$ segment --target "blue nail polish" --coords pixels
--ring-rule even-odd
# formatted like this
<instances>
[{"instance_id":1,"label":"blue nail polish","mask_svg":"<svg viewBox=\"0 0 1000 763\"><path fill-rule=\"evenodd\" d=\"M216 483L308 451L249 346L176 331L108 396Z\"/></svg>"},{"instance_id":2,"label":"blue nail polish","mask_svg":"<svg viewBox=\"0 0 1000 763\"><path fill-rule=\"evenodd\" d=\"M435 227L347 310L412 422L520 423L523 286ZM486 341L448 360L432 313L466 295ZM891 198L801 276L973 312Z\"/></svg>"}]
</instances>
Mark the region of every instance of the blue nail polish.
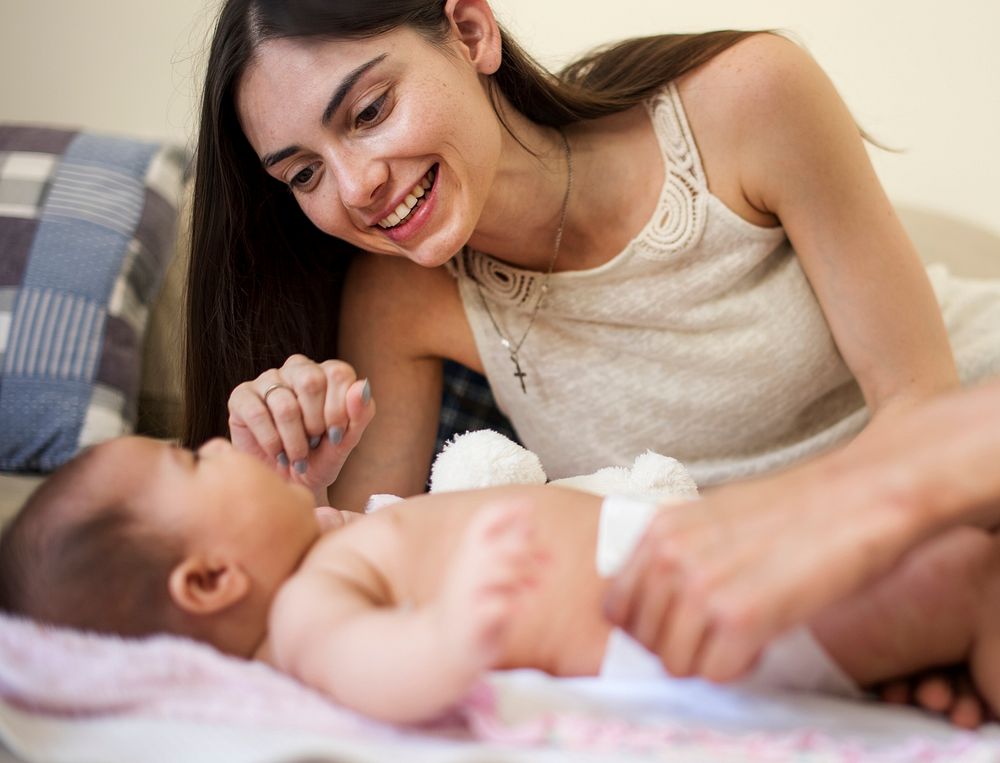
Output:
<instances>
[{"instance_id":1,"label":"blue nail polish","mask_svg":"<svg viewBox=\"0 0 1000 763\"><path fill-rule=\"evenodd\" d=\"M304 459L295 462L293 466L294 470L300 475L305 473L307 469L307 461Z\"/></svg>"},{"instance_id":2,"label":"blue nail polish","mask_svg":"<svg viewBox=\"0 0 1000 763\"><path fill-rule=\"evenodd\" d=\"M339 426L331 426L328 431L328 438L331 443L335 445L339 444L343 438L343 429Z\"/></svg>"},{"instance_id":3,"label":"blue nail polish","mask_svg":"<svg viewBox=\"0 0 1000 763\"><path fill-rule=\"evenodd\" d=\"M366 378L362 393L362 402L366 405L370 402L372 394L370 382Z\"/></svg>"},{"instance_id":4,"label":"blue nail polish","mask_svg":"<svg viewBox=\"0 0 1000 763\"><path fill-rule=\"evenodd\" d=\"M278 463L282 468L286 468L290 465L286 455L283 451L278 454L277 459Z\"/></svg>"},{"instance_id":5,"label":"blue nail polish","mask_svg":"<svg viewBox=\"0 0 1000 763\"><path fill-rule=\"evenodd\" d=\"M310 438L309 443L310 449L316 449L319 445L322 438L319 434Z\"/></svg>"}]
</instances>

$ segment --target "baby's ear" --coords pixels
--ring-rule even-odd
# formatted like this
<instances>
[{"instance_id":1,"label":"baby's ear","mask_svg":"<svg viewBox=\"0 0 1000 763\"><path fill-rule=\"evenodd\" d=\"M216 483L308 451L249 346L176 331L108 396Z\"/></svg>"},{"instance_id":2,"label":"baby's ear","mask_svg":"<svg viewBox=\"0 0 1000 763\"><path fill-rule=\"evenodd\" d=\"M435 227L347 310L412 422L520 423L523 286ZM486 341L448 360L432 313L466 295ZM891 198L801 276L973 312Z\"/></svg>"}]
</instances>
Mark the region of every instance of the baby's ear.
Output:
<instances>
[{"instance_id":1,"label":"baby's ear","mask_svg":"<svg viewBox=\"0 0 1000 763\"><path fill-rule=\"evenodd\" d=\"M173 569L168 580L168 587L172 600L183 611L196 615L210 615L221 611L243 599L250 590L251 582L246 572L237 563L227 559L213 559L193 556L186 558Z\"/></svg>"}]
</instances>

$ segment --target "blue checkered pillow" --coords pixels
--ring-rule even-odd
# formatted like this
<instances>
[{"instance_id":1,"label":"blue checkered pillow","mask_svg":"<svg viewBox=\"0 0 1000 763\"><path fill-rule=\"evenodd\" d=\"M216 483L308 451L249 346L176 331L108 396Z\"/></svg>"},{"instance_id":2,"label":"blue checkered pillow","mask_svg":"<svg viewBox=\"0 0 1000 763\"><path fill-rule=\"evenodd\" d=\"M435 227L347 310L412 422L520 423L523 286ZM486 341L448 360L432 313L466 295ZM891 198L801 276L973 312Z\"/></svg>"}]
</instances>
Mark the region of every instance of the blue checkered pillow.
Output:
<instances>
[{"instance_id":1,"label":"blue checkered pillow","mask_svg":"<svg viewBox=\"0 0 1000 763\"><path fill-rule=\"evenodd\" d=\"M134 430L143 342L148 315L173 251L178 203L187 162L183 150L169 145L77 131L0 124L0 470L50 472L85 446Z\"/></svg>"}]
</instances>

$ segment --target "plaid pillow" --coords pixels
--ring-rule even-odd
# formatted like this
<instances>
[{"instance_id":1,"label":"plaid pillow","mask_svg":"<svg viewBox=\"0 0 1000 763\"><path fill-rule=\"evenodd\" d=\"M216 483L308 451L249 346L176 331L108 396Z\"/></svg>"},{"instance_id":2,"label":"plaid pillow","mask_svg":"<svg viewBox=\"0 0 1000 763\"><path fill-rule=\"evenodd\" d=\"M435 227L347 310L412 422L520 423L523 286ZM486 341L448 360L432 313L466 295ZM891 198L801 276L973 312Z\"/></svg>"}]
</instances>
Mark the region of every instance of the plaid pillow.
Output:
<instances>
[{"instance_id":1,"label":"plaid pillow","mask_svg":"<svg viewBox=\"0 0 1000 763\"><path fill-rule=\"evenodd\" d=\"M0 470L49 471L61 465L83 447L133 430L135 424L143 339L149 311L173 251L178 202L187 161L183 151L175 146L86 132L27 126L0 126Z\"/></svg>"}]
</instances>

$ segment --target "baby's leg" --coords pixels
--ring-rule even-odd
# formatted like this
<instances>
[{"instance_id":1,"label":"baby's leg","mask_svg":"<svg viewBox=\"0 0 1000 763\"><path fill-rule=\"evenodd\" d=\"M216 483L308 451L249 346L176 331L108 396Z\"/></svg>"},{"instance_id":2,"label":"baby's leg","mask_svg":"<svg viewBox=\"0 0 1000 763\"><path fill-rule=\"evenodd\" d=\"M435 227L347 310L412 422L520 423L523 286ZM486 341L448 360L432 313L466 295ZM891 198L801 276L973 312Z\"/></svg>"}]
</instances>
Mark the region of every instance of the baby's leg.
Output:
<instances>
[{"instance_id":1,"label":"baby's leg","mask_svg":"<svg viewBox=\"0 0 1000 763\"><path fill-rule=\"evenodd\" d=\"M970 660L970 668L975 685L995 716L1000 715L1000 575L995 570L998 565L994 563L994 573L983 584L982 604L979 610L976 633Z\"/></svg>"},{"instance_id":2,"label":"baby's leg","mask_svg":"<svg viewBox=\"0 0 1000 763\"><path fill-rule=\"evenodd\" d=\"M975 680L995 710L1000 696L995 688L991 697L988 686L1000 687L1000 615L990 603L1000 603L1000 541L992 534L968 526L949 531L919 546L882 579L866 589L828 608L809 624L817 638L843 670L862 686L873 684L935 666L948 665L972 659Z\"/></svg>"}]
</instances>

